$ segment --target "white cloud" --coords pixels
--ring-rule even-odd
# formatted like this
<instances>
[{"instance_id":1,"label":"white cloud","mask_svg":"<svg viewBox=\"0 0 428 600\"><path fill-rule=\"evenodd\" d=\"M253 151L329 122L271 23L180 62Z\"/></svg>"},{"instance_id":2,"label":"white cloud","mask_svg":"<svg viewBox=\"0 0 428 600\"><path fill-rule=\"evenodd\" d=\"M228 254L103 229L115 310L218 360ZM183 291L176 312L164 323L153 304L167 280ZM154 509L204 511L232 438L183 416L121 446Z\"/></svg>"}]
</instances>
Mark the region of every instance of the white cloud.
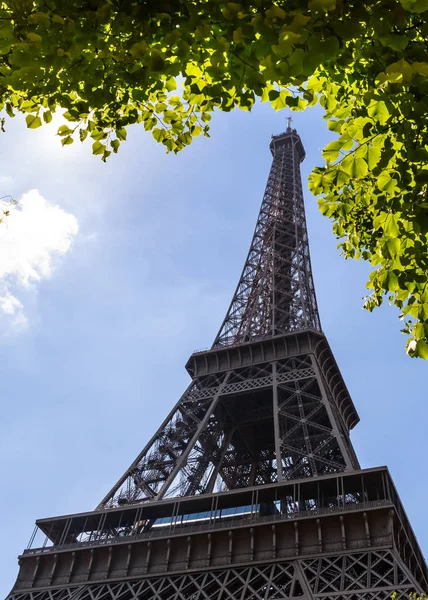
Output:
<instances>
[{"instance_id":1,"label":"white cloud","mask_svg":"<svg viewBox=\"0 0 428 600\"><path fill-rule=\"evenodd\" d=\"M28 320L25 314L22 302L11 293L6 283L3 283L3 294L0 298L0 310L9 318L9 330L13 330L15 332L25 329L28 325Z\"/></svg>"},{"instance_id":2,"label":"white cloud","mask_svg":"<svg viewBox=\"0 0 428 600\"><path fill-rule=\"evenodd\" d=\"M78 223L75 217L58 206L50 203L36 190L31 190L23 195L20 201L15 205L2 203L0 209L9 210L9 215L3 219L0 225L0 314L7 318L9 329L18 330L25 328L28 324L23 303L17 296L26 288L32 288L41 280L50 276L53 270L56 256L66 254L70 249L74 238L78 231Z\"/></svg>"}]
</instances>

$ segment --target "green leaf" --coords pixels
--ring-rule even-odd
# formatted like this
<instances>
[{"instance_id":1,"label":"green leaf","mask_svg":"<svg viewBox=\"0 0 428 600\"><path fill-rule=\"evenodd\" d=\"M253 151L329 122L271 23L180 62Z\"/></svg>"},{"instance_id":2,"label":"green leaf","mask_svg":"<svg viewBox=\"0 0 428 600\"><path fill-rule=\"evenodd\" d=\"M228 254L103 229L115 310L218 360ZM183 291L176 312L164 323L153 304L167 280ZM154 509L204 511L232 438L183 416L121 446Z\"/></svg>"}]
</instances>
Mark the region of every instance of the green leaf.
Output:
<instances>
[{"instance_id":1,"label":"green leaf","mask_svg":"<svg viewBox=\"0 0 428 600\"><path fill-rule=\"evenodd\" d=\"M131 54L133 58L139 58L143 56L147 52L148 48L148 47L147 43L143 40L142 41L135 43L130 49L130 54Z\"/></svg>"},{"instance_id":2,"label":"green leaf","mask_svg":"<svg viewBox=\"0 0 428 600\"><path fill-rule=\"evenodd\" d=\"M332 119L328 121L328 128L331 132L332 131L340 133L342 128L343 122L342 120L332 120Z\"/></svg>"},{"instance_id":3,"label":"green leaf","mask_svg":"<svg viewBox=\"0 0 428 600\"><path fill-rule=\"evenodd\" d=\"M385 213L378 213L374 219L373 220L373 226L374 230L377 230L381 228L383 229L384 224L386 220L387 216Z\"/></svg>"},{"instance_id":4,"label":"green leaf","mask_svg":"<svg viewBox=\"0 0 428 600\"><path fill-rule=\"evenodd\" d=\"M315 195L317 195L322 192L322 173L318 171L314 171L310 174L309 179L309 188L311 192Z\"/></svg>"},{"instance_id":5,"label":"green leaf","mask_svg":"<svg viewBox=\"0 0 428 600\"><path fill-rule=\"evenodd\" d=\"M271 19L275 18L277 19L284 20L286 16L286 12L281 8L279 6L273 5L272 4L271 8L266 11L266 16ZM231 2L227 5L230 6Z\"/></svg>"},{"instance_id":6,"label":"green leaf","mask_svg":"<svg viewBox=\"0 0 428 600\"><path fill-rule=\"evenodd\" d=\"M281 57L285 57L294 54L294 47L297 42L301 40L301 35L291 31L287 30L281 32L279 42L277 45L273 45L272 49L277 55ZM299 57L294 57L294 62L297 58Z\"/></svg>"},{"instance_id":7,"label":"green leaf","mask_svg":"<svg viewBox=\"0 0 428 600\"><path fill-rule=\"evenodd\" d=\"M47 28L50 24L50 18L48 14L40 11L41 12L34 12L28 17L29 22L37 25L41 25Z\"/></svg>"},{"instance_id":8,"label":"green leaf","mask_svg":"<svg viewBox=\"0 0 428 600\"><path fill-rule=\"evenodd\" d=\"M318 11L330 11L335 9L336 7L336 0L309 0L308 6L309 10Z\"/></svg>"},{"instance_id":9,"label":"green leaf","mask_svg":"<svg viewBox=\"0 0 428 600\"><path fill-rule=\"evenodd\" d=\"M380 190L389 195L394 195L396 191L397 187L397 180L394 178L392 178L389 172L382 172L377 179L377 185Z\"/></svg>"},{"instance_id":10,"label":"green leaf","mask_svg":"<svg viewBox=\"0 0 428 600\"><path fill-rule=\"evenodd\" d=\"M428 10L428 0L400 0L401 5L407 10L408 10L415 13L422 13Z\"/></svg>"},{"instance_id":11,"label":"green leaf","mask_svg":"<svg viewBox=\"0 0 428 600\"><path fill-rule=\"evenodd\" d=\"M60 25L64 25L65 23L64 19L59 15L57 14L53 14L52 18L52 22Z\"/></svg>"},{"instance_id":12,"label":"green leaf","mask_svg":"<svg viewBox=\"0 0 428 600\"><path fill-rule=\"evenodd\" d=\"M152 54L150 58L150 67L151 71L156 72L160 72L164 69L165 63L163 56L159 53L158 54L157 52Z\"/></svg>"},{"instance_id":13,"label":"green leaf","mask_svg":"<svg viewBox=\"0 0 428 600\"><path fill-rule=\"evenodd\" d=\"M389 270L387 274L387 278L385 284L386 289L391 292L396 292L399 288L398 276L397 275L394 271L390 270Z\"/></svg>"},{"instance_id":14,"label":"green leaf","mask_svg":"<svg viewBox=\"0 0 428 600\"><path fill-rule=\"evenodd\" d=\"M342 149L342 144L340 141L336 140L327 145L323 150L322 153L323 157L327 162L331 162L335 161L338 157L341 149Z\"/></svg>"},{"instance_id":15,"label":"green leaf","mask_svg":"<svg viewBox=\"0 0 428 600\"><path fill-rule=\"evenodd\" d=\"M158 128L154 128L152 132L152 135L154 139L158 142L162 142L164 140L165 136L165 130L163 129Z\"/></svg>"},{"instance_id":16,"label":"green leaf","mask_svg":"<svg viewBox=\"0 0 428 600\"><path fill-rule=\"evenodd\" d=\"M339 188L340 188L345 185L350 181L350 174L340 169L339 168L336 172L336 183Z\"/></svg>"},{"instance_id":17,"label":"green leaf","mask_svg":"<svg viewBox=\"0 0 428 600\"><path fill-rule=\"evenodd\" d=\"M32 114L28 114L26 117L26 123L28 128L33 129L40 127L42 123L41 119L37 116Z\"/></svg>"},{"instance_id":18,"label":"green leaf","mask_svg":"<svg viewBox=\"0 0 428 600\"><path fill-rule=\"evenodd\" d=\"M105 139L107 136L106 132L102 129L96 129L92 131L91 132L91 138L95 140L95 141L99 141ZM67 133L71 131L70 129Z\"/></svg>"},{"instance_id":19,"label":"green leaf","mask_svg":"<svg viewBox=\"0 0 428 600\"><path fill-rule=\"evenodd\" d=\"M389 213L387 216L386 220L383 227L385 235L389 236L390 237L398 237L399 233L399 230L397 222L397 217L394 213Z\"/></svg>"},{"instance_id":20,"label":"green leaf","mask_svg":"<svg viewBox=\"0 0 428 600\"><path fill-rule=\"evenodd\" d=\"M391 35L381 36L379 39L381 43L385 46L397 51L404 50L407 46L409 42L409 38L405 35L399 35L389 34Z\"/></svg>"},{"instance_id":21,"label":"green leaf","mask_svg":"<svg viewBox=\"0 0 428 600\"><path fill-rule=\"evenodd\" d=\"M367 109L369 116L376 120L382 125L384 125L388 119L390 115L386 105L384 101L380 100L372 100L369 105Z\"/></svg>"},{"instance_id":22,"label":"green leaf","mask_svg":"<svg viewBox=\"0 0 428 600\"><path fill-rule=\"evenodd\" d=\"M309 180L309 187L312 192L316 195L325 192L329 191L333 183L335 176L335 170L330 170L320 169L311 173Z\"/></svg>"},{"instance_id":23,"label":"green leaf","mask_svg":"<svg viewBox=\"0 0 428 600\"><path fill-rule=\"evenodd\" d=\"M14 114L13 109L9 102L7 103L5 107L6 112L9 117L12 118L15 116L15 112Z\"/></svg>"},{"instance_id":24,"label":"green leaf","mask_svg":"<svg viewBox=\"0 0 428 600\"><path fill-rule=\"evenodd\" d=\"M381 150L379 147L371 146L367 148L367 153L366 158L369 170L373 170L378 164L380 160L381 156Z\"/></svg>"},{"instance_id":25,"label":"green leaf","mask_svg":"<svg viewBox=\"0 0 428 600\"><path fill-rule=\"evenodd\" d=\"M63 146L67 145L71 145L74 141L72 136L70 134L69 136L63 137L61 141L61 143Z\"/></svg>"},{"instance_id":26,"label":"green leaf","mask_svg":"<svg viewBox=\"0 0 428 600\"><path fill-rule=\"evenodd\" d=\"M368 169L367 162L362 158L355 157L354 155L350 154L341 161L341 170L348 174L352 178L361 178L366 176Z\"/></svg>"},{"instance_id":27,"label":"green leaf","mask_svg":"<svg viewBox=\"0 0 428 600\"><path fill-rule=\"evenodd\" d=\"M47 110L48 111L43 112L43 119L45 122L46 123L50 123L52 120L52 115L51 111Z\"/></svg>"},{"instance_id":28,"label":"green leaf","mask_svg":"<svg viewBox=\"0 0 428 600\"><path fill-rule=\"evenodd\" d=\"M279 92L278 96L275 100L271 102L272 107L277 111L287 106L287 98L292 94L287 90L283 90Z\"/></svg>"},{"instance_id":29,"label":"green leaf","mask_svg":"<svg viewBox=\"0 0 428 600\"><path fill-rule=\"evenodd\" d=\"M121 128L116 130L116 134L117 138L121 141L126 141L127 137L127 132L125 128Z\"/></svg>"},{"instance_id":30,"label":"green leaf","mask_svg":"<svg viewBox=\"0 0 428 600\"><path fill-rule=\"evenodd\" d=\"M416 356L425 360L428 359L428 345L425 341L421 340L418 340L416 346L415 354Z\"/></svg>"},{"instance_id":31,"label":"green leaf","mask_svg":"<svg viewBox=\"0 0 428 600\"><path fill-rule=\"evenodd\" d=\"M61 136L65 136L70 135L73 133L73 130L68 127L67 125L63 125L58 128L57 135Z\"/></svg>"},{"instance_id":32,"label":"green leaf","mask_svg":"<svg viewBox=\"0 0 428 600\"><path fill-rule=\"evenodd\" d=\"M411 67L413 72L421 75L426 76L428 75L428 63L426 62L412 62Z\"/></svg>"},{"instance_id":33,"label":"green leaf","mask_svg":"<svg viewBox=\"0 0 428 600\"><path fill-rule=\"evenodd\" d=\"M407 152L408 159L412 162L423 163L427 164L428 162L428 151L424 148L409 148Z\"/></svg>"},{"instance_id":34,"label":"green leaf","mask_svg":"<svg viewBox=\"0 0 428 600\"><path fill-rule=\"evenodd\" d=\"M173 78L169 78L171 79L168 79L165 85L166 88L168 92L170 92L176 89L177 89L177 84L175 79Z\"/></svg>"},{"instance_id":35,"label":"green leaf","mask_svg":"<svg viewBox=\"0 0 428 600\"><path fill-rule=\"evenodd\" d=\"M95 155L103 155L106 148L105 144L99 141L95 141L92 145L92 153Z\"/></svg>"},{"instance_id":36,"label":"green leaf","mask_svg":"<svg viewBox=\"0 0 428 600\"><path fill-rule=\"evenodd\" d=\"M385 245L387 249L390 258L393 259L397 258L399 256L401 247L400 241L397 237L393 237L385 240Z\"/></svg>"},{"instance_id":37,"label":"green leaf","mask_svg":"<svg viewBox=\"0 0 428 600\"><path fill-rule=\"evenodd\" d=\"M385 70L387 75L393 74L397 74L400 76L397 81L409 82L411 80L413 73L411 65L406 60L402 59L398 61L387 66ZM391 80L394 81L394 78Z\"/></svg>"},{"instance_id":38,"label":"green leaf","mask_svg":"<svg viewBox=\"0 0 428 600\"><path fill-rule=\"evenodd\" d=\"M333 58L338 54L340 46L339 45L339 39L335 36L331 36L323 41L322 48L323 55L325 59L329 60Z\"/></svg>"},{"instance_id":39,"label":"green leaf","mask_svg":"<svg viewBox=\"0 0 428 600\"><path fill-rule=\"evenodd\" d=\"M40 44L42 41L42 37L39 35L33 32L29 32L28 34L27 32L27 39L31 42L38 44Z\"/></svg>"},{"instance_id":40,"label":"green leaf","mask_svg":"<svg viewBox=\"0 0 428 600\"><path fill-rule=\"evenodd\" d=\"M241 27L240 27L233 31L233 39L236 44L239 44L244 41L244 37L243 32Z\"/></svg>"},{"instance_id":41,"label":"green leaf","mask_svg":"<svg viewBox=\"0 0 428 600\"><path fill-rule=\"evenodd\" d=\"M404 309L403 311L405 314L413 317L416 318L418 317L419 307L417 304L411 304L413 305L408 304Z\"/></svg>"}]
</instances>

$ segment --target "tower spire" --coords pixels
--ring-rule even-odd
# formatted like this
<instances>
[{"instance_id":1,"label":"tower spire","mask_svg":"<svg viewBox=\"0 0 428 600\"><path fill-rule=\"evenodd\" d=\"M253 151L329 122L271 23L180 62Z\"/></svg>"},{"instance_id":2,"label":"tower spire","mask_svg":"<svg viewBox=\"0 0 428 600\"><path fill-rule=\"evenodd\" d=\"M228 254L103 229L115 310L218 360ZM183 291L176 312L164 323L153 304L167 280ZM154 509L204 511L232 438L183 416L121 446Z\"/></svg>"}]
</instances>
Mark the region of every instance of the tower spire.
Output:
<instances>
[{"instance_id":1,"label":"tower spire","mask_svg":"<svg viewBox=\"0 0 428 600\"><path fill-rule=\"evenodd\" d=\"M307 329L321 330L312 274L300 170L300 163L305 159L305 152L299 135L291 127L291 117L289 117L286 132L273 136L270 145L273 158L267 184L250 249L237 287L223 323L214 341L213 347L240 343Z\"/></svg>"}]
</instances>

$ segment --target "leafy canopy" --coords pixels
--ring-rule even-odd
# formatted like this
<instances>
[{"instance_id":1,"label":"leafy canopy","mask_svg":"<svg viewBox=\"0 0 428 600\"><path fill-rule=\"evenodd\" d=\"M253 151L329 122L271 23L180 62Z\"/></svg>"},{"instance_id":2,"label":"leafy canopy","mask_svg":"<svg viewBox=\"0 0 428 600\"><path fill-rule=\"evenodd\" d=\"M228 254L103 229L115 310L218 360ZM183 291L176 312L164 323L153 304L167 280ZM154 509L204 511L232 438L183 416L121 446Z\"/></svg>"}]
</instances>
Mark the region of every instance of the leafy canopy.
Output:
<instances>
[{"instance_id":1,"label":"leafy canopy","mask_svg":"<svg viewBox=\"0 0 428 600\"><path fill-rule=\"evenodd\" d=\"M320 210L331 219L345 257L362 258L373 264L365 306L369 311L381 304L385 296L400 309L404 332L408 335L407 353L428 359L428 99L428 0L239 0L232 2L217 0L0 0L0 107L10 116L23 111L29 129L51 121L53 112L61 107L69 124L58 128L63 146L73 143L75 137L92 140L92 151L104 160L126 139L127 126L140 122L167 150L177 152L190 143L195 136L208 134L212 110L251 109L257 97L279 109L286 107L299 111L318 102L325 108L328 126L338 137L323 150L325 165L314 170L310 178L311 191L320 196Z\"/></svg>"}]
</instances>

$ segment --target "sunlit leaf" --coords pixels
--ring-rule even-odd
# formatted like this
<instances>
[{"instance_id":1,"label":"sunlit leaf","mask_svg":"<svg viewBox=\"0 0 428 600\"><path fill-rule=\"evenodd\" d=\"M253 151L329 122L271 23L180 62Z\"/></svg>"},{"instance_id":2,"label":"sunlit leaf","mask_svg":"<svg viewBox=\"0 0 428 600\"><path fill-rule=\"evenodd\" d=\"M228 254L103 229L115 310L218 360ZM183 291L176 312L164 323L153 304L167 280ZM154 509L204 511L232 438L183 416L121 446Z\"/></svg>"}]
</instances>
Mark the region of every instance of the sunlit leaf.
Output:
<instances>
[{"instance_id":1,"label":"sunlit leaf","mask_svg":"<svg viewBox=\"0 0 428 600\"><path fill-rule=\"evenodd\" d=\"M26 117L26 123L28 128L33 129L40 127L42 123L41 119L37 116L32 114L28 114Z\"/></svg>"}]
</instances>

